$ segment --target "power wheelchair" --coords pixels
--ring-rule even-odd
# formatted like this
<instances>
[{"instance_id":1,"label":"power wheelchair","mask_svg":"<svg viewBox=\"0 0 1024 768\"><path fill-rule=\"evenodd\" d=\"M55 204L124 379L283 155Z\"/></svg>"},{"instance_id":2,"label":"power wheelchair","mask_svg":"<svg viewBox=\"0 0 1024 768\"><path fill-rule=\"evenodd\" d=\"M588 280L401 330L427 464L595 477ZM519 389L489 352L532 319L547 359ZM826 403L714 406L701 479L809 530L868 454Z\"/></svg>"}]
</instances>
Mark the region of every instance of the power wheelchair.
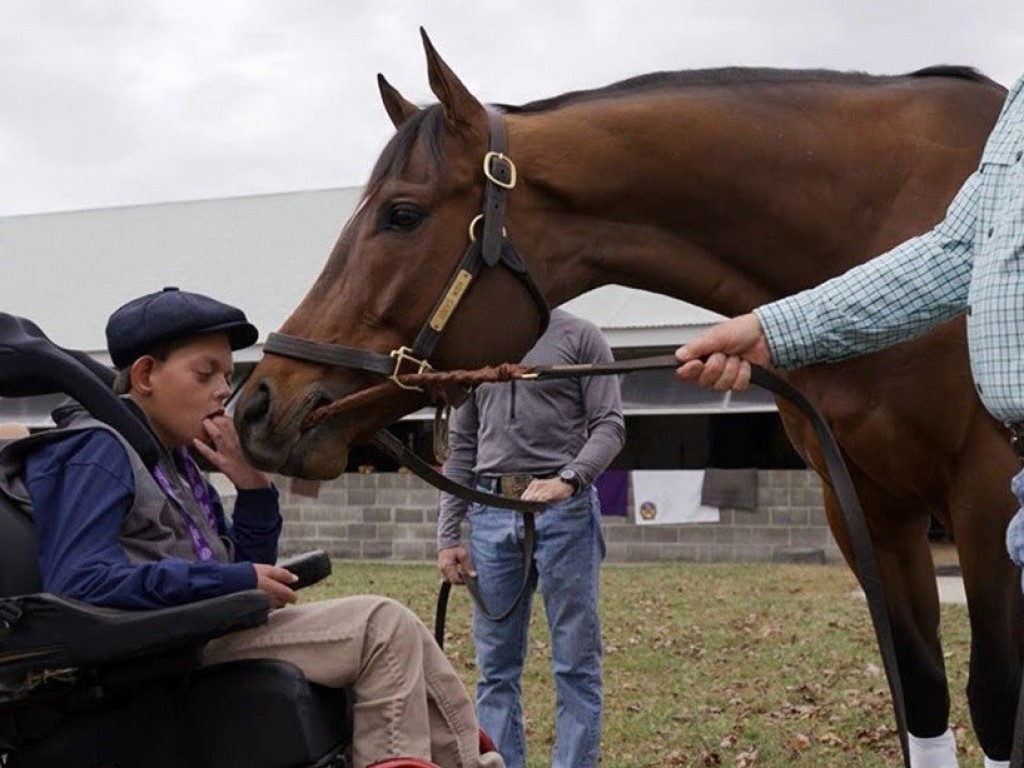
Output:
<instances>
[{"instance_id":1,"label":"power wheelchair","mask_svg":"<svg viewBox=\"0 0 1024 768\"><path fill-rule=\"evenodd\" d=\"M229 632L265 623L270 609L264 592L252 590L174 608L140 611L101 608L42 592L32 514L0 493L0 765L15 768L345 768L352 732L352 696L349 690L325 688L308 682L296 666L276 660L239 661L205 668L199 666L201 648L206 641ZM63 393L85 406L93 415L122 434L152 468L161 453L147 430L111 391L112 372L83 353L58 347L29 321L0 312L0 398ZM329 559L321 552L294 564L321 577L329 572ZM432 765L419 760L393 759L380 763L381 768L411 768Z\"/></svg>"}]
</instances>

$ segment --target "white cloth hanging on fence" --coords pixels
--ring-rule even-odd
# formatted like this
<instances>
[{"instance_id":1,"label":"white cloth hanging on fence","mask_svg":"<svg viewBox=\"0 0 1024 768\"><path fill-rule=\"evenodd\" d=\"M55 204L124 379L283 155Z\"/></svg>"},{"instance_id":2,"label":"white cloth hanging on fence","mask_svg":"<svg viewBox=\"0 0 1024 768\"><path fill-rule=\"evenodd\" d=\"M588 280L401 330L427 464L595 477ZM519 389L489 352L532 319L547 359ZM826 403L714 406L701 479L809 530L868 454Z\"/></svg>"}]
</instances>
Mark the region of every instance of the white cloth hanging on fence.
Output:
<instances>
[{"instance_id":1,"label":"white cloth hanging on fence","mask_svg":"<svg viewBox=\"0 0 1024 768\"><path fill-rule=\"evenodd\" d=\"M670 524L719 522L719 508L701 505L700 501L704 478L704 470L634 470L631 475L635 510L635 520L637 524Z\"/></svg>"}]
</instances>

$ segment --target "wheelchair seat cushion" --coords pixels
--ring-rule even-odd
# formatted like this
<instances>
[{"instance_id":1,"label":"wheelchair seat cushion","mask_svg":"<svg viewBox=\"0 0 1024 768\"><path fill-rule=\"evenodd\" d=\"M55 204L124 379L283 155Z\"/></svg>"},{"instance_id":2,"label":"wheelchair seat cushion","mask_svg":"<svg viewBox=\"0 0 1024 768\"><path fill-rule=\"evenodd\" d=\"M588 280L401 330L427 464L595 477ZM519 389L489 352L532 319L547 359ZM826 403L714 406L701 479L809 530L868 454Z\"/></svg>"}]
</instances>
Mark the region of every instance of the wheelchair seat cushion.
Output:
<instances>
[{"instance_id":1,"label":"wheelchair seat cushion","mask_svg":"<svg viewBox=\"0 0 1024 768\"><path fill-rule=\"evenodd\" d=\"M241 660L206 667L194 673L186 694L184 724L198 757L198 764L219 768L287 768L327 764L326 758L347 749L352 739L352 697L349 689L333 689L309 683L298 668L286 662L271 660Z\"/></svg>"}]
</instances>

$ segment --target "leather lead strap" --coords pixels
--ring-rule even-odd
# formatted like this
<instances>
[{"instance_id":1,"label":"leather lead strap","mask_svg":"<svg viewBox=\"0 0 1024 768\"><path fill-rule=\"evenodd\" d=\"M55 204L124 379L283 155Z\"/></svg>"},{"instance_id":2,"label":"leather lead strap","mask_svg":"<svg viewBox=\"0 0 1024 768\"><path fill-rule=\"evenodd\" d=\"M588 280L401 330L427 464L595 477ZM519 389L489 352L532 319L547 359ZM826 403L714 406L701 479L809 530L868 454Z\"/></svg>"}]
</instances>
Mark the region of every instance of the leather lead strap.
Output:
<instances>
[{"instance_id":1,"label":"leather lead strap","mask_svg":"<svg viewBox=\"0 0 1024 768\"><path fill-rule=\"evenodd\" d=\"M811 423L826 463L830 482L843 516L853 551L857 577L865 594L877 642L891 693L905 768L910 768L906 708L894 638L873 546L860 503L840 449L823 417L814 405L790 384L761 366L752 365L751 382L775 394L795 406ZM680 365L673 354L600 364L536 366L522 378L537 380L620 374L644 370L673 369ZM1018 734L1024 716L1018 706ZM1015 753L1022 750L1018 738L1014 743ZM1022 768L1018 762L1013 768Z\"/></svg>"},{"instance_id":2,"label":"leather lead strap","mask_svg":"<svg viewBox=\"0 0 1024 768\"><path fill-rule=\"evenodd\" d=\"M523 567L523 579L515 597L507 608L498 614L488 607L480 591L477 578L464 573L463 578L468 591L484 616L493 621L504 621L511 615L528 590L532 571L535 546L535 515L543 512L547 505L541 502L524 501L473 489L449 479L421 459L385 428L375 434L373 442L376 446L422 479L440 490L469 502L516 511L524 514ZM435 617L435 639L443 647L444 628L450 584L443 582L440 589Z\"/></svg>"},{"instance_id":3,"label":"leather lead strap","mask_svg":"<svg viewBox=\"0 0 1024 768\"><path fill-rule=\"evenodd\" d=\"M857 566L857 576L866 597L877 642L890 689L905 768L911 768L910 763L906 708L893 632L877 562L867 525L858 497L841 451L824 418L814 405L789 383L760 366L752 365L752 383L770 391L791 403L810 421L825 459L831 484L845 522Z\"/></svg>"},{"instance_id":4,"label":"leather lead strap","mask_svg":"<svg viewBox=\"0 0 1024 768\"><path fill-rule=\"evenodd\" d=\"M410 450L397 438L384 428L376 433L373 439L374 444L392 458L400 463L420 478L442 491L474 503L516 511L522 513L539 513L544 511L546 506L543 502L524 501L482 491L463 485L446 477Z\"/></svg>"},{"instance_id":5,"label":"leather lead strap","mask_svg":"<svg viewBox=\"0 0 1024 768\"><path fill-rule=\"evenodd\" d=\"M471 597L483 615L491 621L502 622L509 618L526 595L532 576L536 539L534 514L524 514L523 559L523 577L517 593L505 610L499 613L492 612L488 607L480 591L478 577L463 574L463 581ZM443 649L447 607L452 584L443 580L440 586L435 614L434 635L437 645Z\"/></svg>"}]
</instances>

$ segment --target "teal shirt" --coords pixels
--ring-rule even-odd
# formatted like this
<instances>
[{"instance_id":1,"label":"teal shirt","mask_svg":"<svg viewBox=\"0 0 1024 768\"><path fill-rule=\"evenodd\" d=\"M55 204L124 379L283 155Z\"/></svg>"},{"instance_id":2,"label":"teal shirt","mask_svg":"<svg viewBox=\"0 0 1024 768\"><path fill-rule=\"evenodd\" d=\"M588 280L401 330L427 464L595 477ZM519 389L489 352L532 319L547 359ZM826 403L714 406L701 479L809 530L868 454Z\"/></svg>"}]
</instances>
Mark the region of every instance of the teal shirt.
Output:
<instances>
[{"instance_id":1,"label":"teal shirt","mask_svg":"<svg viewBox=\"0 0 1024 768\"><path fill-rule=\"evenodd\" d=\"M919 335L938 324L966 311L968 343L973 377L982 403L996 418L1009 422L1024 420L1024 252L1024 86L1024 76L1012 88L987 143L978 169L969 177L952 202L943 221L933 229L817 287L756 309L768 341L774 363L783 368L795 368L814 363L840 360L884 348Z\"/></svg>"}]
</instances>

